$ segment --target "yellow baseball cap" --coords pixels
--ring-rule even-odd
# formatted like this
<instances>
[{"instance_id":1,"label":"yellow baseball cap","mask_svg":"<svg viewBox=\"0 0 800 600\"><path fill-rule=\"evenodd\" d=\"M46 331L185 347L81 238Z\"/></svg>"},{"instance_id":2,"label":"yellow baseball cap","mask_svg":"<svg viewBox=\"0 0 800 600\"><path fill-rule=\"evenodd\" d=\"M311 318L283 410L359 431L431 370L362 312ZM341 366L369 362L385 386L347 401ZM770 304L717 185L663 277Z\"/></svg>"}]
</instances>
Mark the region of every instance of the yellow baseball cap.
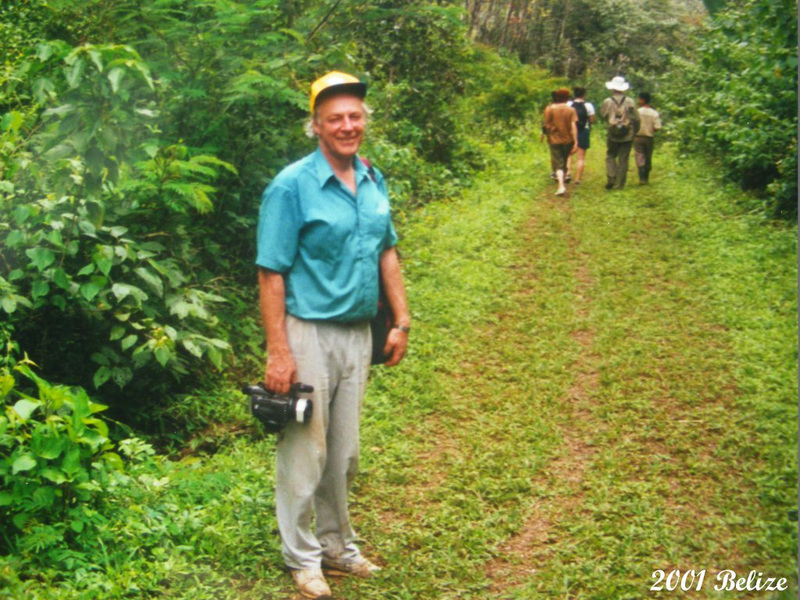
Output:
<instances>
[{"instance_id":1,"label":"yellow baseball cap","mask_svg":"<svg viewBox=\"0 0 800 600\"><path fill-rule=\"evenodd\" d=\"M332 71L322 76L313 82L311 86L310 97L310 111L313 113L318 100L335 93L349 93L363 98L366 96L367 88L366 84L355 77L346 73L336 71Z\"/></svg>"}]
</instances>

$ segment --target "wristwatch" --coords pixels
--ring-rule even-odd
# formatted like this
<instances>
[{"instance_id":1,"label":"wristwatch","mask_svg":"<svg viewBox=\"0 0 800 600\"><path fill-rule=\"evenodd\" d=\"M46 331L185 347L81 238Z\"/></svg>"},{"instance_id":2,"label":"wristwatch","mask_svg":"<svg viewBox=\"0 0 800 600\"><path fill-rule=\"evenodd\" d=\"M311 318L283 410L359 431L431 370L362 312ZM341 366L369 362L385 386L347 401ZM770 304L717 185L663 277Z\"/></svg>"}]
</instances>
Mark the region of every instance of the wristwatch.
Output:
<instances>
[{"instance_id":1,"label":"wristwatch","mask_svg":"<svg viewBox=\"0 0 800 600\"><path fill-rule=\"evenodd\" d=\"M409 326L404 326L395 324L392 328L397 329L405 333L410 333L411 327Z\"/></svg>"}]
</instances>

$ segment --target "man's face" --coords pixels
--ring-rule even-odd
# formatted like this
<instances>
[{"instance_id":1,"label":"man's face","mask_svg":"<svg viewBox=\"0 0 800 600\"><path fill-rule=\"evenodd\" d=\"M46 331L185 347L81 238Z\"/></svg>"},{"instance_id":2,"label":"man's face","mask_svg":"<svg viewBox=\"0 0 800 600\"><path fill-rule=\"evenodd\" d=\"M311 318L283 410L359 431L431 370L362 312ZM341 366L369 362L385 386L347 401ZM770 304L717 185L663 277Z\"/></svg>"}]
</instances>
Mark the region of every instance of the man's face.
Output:
<instances>
[{"instance_id":1,"label":"man's face","mask_svg":"<svg viewBox=\"0 0 800 600\"><path fill-rule=\"evenodd\" d=\"M338 159L350 159L357 153L364 134L366 123L366 116L363 106L363 101L359 97L346 95L337 95L323 100L317 107L317 115L313 122L313 128L319 139L320 147L325 155Z\"/></svg>"}]
</instances>

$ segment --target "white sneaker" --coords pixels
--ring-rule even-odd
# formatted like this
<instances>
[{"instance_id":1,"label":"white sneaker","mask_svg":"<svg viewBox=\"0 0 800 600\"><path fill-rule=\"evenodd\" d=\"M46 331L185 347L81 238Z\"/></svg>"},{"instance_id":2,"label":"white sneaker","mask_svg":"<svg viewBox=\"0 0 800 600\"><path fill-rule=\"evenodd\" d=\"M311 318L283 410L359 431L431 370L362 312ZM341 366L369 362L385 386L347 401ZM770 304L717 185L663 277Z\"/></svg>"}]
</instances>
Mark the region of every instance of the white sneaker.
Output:
<instances>
[{"instance_id":1,"label":"white sneaker","mask_svg":"<svg viewBox=\"0 0 800 600\"><path fill-rule=\"evenodd\" d=\"M559 196L561 196L565 194L566 193L566 189L565 187L561 187L556 191L556 195Z\"/></svg>"},{"instance_id":2,"label":"white sneaker","mask_svg":"<svg viewBox=\"0 0 800 600\"><path fill-rule=\"evenodd\" d=\"M321 569L301 569L291 571L292 577L302 596L312 600L332 600L333 598L331 590L324 577Z\"/></svg>"},{"instance_id":3,"label":"white sneaker","mask_svg":"<svg viewBox=\"0 0 800 600\"><path fill-rule=\"evenodd\" d=\"M382 569L361 555L356 558L351 560L341 560L325 558L322 559L322 567L330 577L339 577L347 575L352 575L361 578L369 578Z\"/></svg>"}]
</instances>

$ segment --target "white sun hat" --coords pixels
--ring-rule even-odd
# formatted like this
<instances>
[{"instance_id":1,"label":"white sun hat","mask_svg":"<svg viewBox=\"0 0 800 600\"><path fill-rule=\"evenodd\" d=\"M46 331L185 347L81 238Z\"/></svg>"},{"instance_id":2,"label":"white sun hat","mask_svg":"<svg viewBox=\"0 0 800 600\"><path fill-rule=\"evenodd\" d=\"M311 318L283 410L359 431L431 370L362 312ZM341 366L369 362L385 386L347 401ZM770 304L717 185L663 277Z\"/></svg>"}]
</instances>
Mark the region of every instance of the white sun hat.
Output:
<instances>
[{"instance_id":1,"label":"white sun hat","mask_svg":"<svg viewBox=\"0 0 800 600\"><path fill-rule=\"evenodd\" d=\"M624 92L630 89L630 84L626 81L624 77L620 76L616 76L610 81L605 84L608 90Z\"/></svg>"}]
</instances>

